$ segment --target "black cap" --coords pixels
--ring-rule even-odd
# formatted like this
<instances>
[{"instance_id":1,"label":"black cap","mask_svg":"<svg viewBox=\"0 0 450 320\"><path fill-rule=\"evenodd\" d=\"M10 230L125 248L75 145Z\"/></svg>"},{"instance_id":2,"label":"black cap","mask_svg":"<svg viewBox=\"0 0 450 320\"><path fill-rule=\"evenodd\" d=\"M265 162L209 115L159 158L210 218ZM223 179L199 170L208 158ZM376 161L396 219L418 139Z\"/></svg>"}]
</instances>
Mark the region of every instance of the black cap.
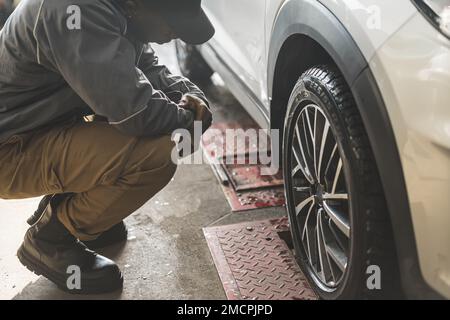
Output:
<instances>
[{"instance_id":1,"label":"black cap","mask_svg":"<svg viewBox=\"0 0 450 320\"><path fill-rule=\"evenodd\" d=\"M154 3L159 8L176 35L182 40L187 43L196 45L204 43L211 39L215 35L215 30L211 22L202 8L201 4L201 0L149 0L149 3Z\"/></svg>"}]
</instances>

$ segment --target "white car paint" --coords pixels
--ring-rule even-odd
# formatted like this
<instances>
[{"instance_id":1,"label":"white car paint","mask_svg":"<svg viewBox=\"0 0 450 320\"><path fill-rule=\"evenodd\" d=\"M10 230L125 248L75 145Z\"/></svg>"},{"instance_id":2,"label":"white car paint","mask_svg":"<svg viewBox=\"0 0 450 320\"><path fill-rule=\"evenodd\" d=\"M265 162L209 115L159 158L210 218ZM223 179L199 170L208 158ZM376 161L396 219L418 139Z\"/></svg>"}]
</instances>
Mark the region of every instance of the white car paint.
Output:
<instances>
[{"instance_id":1,"label":"white car paint","mask_svg":"<svg viewBox=\"0 0 450 320\"><path fill-rule=\"evenodd\" d=\"M221 57L258 97L262 101L266 102L265 107L268 108L268 103L266 87L260 80L265 78L265 67L267 64L265 42L265 2L268 0L208 0L207 5L207 11L218 23L215 24L216 28L216 34L213 40L219 42L214 46L226 49L221 52Z\"/></svg>"},{"instance_id":2,"label":"white car paint","mask_svg":"<svg viewBox=\"0 0 450 320\"><path fill-rule=\"evenodd\" d=\"M357 44L367 61L370 61L373 55L391 35L392 35L418 11L409 0L318 0L322 3L336 16L349 32Z\"/></svg>"},{"instance_id":3,"label":"white car paint","mask_svg":"<svg viewBox=\"0 0 450 320\"><path fill-rule=\"evenodd\" d=\"M421 270L426 281L437 291L450 298L450 42L431 26L419 13L388 40L377 52L370 65L384 98L397 141L403 167L415 233Z\"/></svg>"}]
</instances>

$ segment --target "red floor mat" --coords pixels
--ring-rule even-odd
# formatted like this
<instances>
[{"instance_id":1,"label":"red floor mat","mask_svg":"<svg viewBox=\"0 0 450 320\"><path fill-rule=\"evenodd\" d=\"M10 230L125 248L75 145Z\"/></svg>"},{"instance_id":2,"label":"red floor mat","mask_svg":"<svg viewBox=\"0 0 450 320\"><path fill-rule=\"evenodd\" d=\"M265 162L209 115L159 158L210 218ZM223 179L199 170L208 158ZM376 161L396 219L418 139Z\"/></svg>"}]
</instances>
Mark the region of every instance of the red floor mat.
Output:
<instances>
[{"instance_id":1,"label":"red floor mat","mask_svg":"<svg viewBox=\"0 0 450 320\"><path fill-rule=\"evenodd\" d=\"M287 224L287 218L250 222L233 225L206 228L203 230L226 294L229 300L314 300L318 298L308 284L306 279L298 266L292 253L284 239L289 239L289 228Z\"/></svg>"}]
</instances>

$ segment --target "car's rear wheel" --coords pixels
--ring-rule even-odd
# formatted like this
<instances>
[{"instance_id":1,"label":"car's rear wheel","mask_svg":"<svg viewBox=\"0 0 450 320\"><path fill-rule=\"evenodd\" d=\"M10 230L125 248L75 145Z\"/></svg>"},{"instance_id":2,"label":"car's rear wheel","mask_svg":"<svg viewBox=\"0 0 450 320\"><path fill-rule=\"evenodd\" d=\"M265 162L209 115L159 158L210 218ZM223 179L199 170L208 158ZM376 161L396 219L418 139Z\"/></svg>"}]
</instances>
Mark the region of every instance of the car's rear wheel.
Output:
<instances>
[{"instance_id":1,"label":"car's rear wheel","mask_svg":"<svg viewBox=\"0 0 450 320\"><path fill-rule=\"evenodd\" d=\"M213 71L205 61L198 51L193 45L189 45L180 40L175 40L176 53L177 59L180 67L181 73L192 81L198 83L205 83L209 80L213 73Z\"/></svg>"},{"instance_id":2,"label":"car's rear wheel","mask_svg":"<svg viewBox=\"0 0 450 320\"><path fill-rule=\"evenodd\" d=\"M348 86L337 70L322 66L313 68L304 73L295 86L290 99L286 118L283 151L287 206L295 249L299 264L315 290L322 299L344 299L374 297L387 297L396 294L395 251L392 239L392 234L382 189L365 130ZM381 271L378 279L376 274L377 270Z\"/></svg>"}]
</instances>

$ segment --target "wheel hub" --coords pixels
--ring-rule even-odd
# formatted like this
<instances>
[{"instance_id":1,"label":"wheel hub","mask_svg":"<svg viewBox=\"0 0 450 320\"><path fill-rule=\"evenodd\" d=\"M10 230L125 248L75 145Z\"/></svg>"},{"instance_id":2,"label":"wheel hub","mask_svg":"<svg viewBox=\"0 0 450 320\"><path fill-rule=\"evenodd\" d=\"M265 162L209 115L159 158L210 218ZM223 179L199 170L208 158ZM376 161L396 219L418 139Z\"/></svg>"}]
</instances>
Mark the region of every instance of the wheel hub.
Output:
<instances>
[{"instance_id":1,"label":"wheel hub","mask_svg":"<svg viewBox=\"0 0 450 320\"><path fill-rule=\"evenodd\" d=\"M323 201L324 187L320 184L316 184L315 187L315 192L314 197L316 205L317 205L320 207L324 206L323 205Z\"/></svg>"}]
</instances>

